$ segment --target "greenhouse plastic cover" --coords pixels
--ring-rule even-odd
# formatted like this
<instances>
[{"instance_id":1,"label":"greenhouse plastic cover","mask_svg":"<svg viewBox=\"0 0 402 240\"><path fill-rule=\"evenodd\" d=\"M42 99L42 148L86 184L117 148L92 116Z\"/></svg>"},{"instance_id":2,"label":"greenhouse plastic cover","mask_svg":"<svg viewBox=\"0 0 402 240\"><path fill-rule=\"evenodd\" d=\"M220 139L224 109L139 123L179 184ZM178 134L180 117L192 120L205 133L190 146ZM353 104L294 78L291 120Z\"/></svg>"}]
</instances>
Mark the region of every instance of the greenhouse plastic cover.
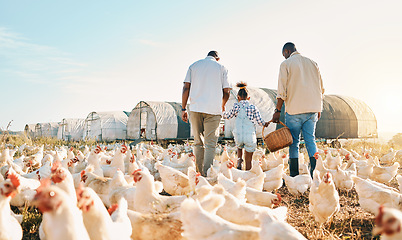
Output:
<instances>
[{"instance_id":1,"label":"greenhouse plastic cover","mask_svg":"<svg viewBox=\"0 0 402 240\"><path fill-rule=\"evenodd\" d=\"M84 132L85 119L63 119L61 123L59 125L57 137L60 139L72 141L77 141L82 140Z\"/></svg>"},{"instance_id":2,"label":"greenhouse plastic cover","mask_svg":"<svg viewBox=\"0 0 402 240\"><path fill-rule=\"evenodd\" d=\"M37 123L35 127L35 132L34 136L37 137L57 137L58 127L59 127L59 123L55 122L51 122L53 123Z\"/></svg>"},{"instance_id":3,"label":"greenhouse plastic cover","mask_svg":"<svg viewBox=\"0 0 402 240\"><path fill-rule=\"evenodd\" d=\"M147 113L146 130L145 134L147 139L153 140L158 139L173 138L177 138L178 124L177 115L175 109L169 103L161 102L148 102L140 101L132 111L129 118L127 127L128 135L127 133L129 139L136 139L140 138L140 133L141 125L146 125L142 122L140 125L141 113ZM156 136L155 133L155 125L156 127Z\"/></svg>"},{"instance_id":4,"label":"greenhouse plastic cover","mask_svg":"<svg viewBox=\"0 0 402 240\"><path fill-rule=\"evenodd\" d=\"M84 138L94 139L102 141L112 141L120 139L126 139L127 122L128 118L126 114L122 111L116 111L114 112L91 112L85 120L84 131L83 139Z\"/></svg>"}]
</instances>

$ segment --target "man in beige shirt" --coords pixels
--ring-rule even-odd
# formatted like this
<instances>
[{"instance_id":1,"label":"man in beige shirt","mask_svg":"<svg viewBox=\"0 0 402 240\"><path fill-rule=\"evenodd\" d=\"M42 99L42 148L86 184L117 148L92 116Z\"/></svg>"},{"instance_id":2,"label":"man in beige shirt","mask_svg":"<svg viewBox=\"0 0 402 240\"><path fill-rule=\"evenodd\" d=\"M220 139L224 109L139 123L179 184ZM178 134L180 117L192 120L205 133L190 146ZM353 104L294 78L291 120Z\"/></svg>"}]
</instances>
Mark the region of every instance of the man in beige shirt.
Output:
<instances>
[{"instance_id":1,"label":"man in beige shirt","mask_svg":"<svg viewBox=\"0 0 402 240\"><path fill-rule=\"evenodd\" d=\"M299 174L298 163L300 135L302 133L310 159L310 169L311 177L315 168L316 162L314 155L317 151L317 147L315 141L315 134L316 124L321 115L324 90L320 72L317 64L310 59L301 55L296 49L294 43L288 42L283 47L282 53L286 60L282 62L279 73L277 97L278 102L272 120L275 123L279 122L280 113L283 103L285 103L285 123L289 128L291 132L293 140L293 144L289 146L289 162L290 176L295 176Z\"/></svg>"}]
</instances>

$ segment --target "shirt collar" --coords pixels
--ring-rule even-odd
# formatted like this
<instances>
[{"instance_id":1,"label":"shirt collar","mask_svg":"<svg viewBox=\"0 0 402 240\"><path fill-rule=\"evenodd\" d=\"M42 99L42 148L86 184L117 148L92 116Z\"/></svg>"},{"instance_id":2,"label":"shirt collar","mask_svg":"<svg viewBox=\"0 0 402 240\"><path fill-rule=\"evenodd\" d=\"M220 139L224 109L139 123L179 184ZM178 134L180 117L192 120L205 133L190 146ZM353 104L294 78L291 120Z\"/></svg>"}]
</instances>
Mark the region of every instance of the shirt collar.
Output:
<instances>
[{"instance_id":1,"label":"shirt collar","mask_svg":"<svg viewBox=\"0 0 402 240\"><path fill-rule=\"evenodd\" d=\"M241 104L244 106L245 105L250 101L246 100L242 100L238 103Z\"/></svg>"},{"instance_id":2,"label":"shirt collar","mask_svg":"<svg viewBox=\"0 0 402 240\"><path fill-rule=\"evenodd\" d=\"M297 51L293 52L290 56L290 57L297 54L301 54Z\"/></svg>"},{"instance_id":3,"label":"shirt collar","mask_svg":"<svg viewBox=\"0 0 402 240\"><path fill-rule=\"evenodd\" d=\"M208 56L204 59L215 60L216 62L216 59L215 58L211 56Z\"/></svg>"}]
</instances>

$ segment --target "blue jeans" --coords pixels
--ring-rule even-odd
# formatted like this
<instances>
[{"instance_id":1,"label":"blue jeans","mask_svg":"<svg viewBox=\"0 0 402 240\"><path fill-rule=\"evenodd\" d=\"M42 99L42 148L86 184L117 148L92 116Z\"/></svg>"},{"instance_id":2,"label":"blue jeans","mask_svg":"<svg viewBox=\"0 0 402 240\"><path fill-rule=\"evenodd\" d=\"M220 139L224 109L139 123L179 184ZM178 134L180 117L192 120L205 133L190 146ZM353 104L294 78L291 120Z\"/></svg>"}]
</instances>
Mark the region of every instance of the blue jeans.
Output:
<instances>
[{"instance_id":1,"label":"blue jeans","mask_svg":"<svg viewBox=\"0 0 402 240\"><path fill-rule=\"evenodd\" d=\"M315 134L316 124L318 120L318 113L307 113L291 115L286 112L285 119L285 123L290 130L293 139L293 143L289 147L289 158L299 158L299 146L301 133L303 134L305 145L307 149L309 157L313 157L317 151L317 147L315 141Z\"/></svg>"}]
</instances>

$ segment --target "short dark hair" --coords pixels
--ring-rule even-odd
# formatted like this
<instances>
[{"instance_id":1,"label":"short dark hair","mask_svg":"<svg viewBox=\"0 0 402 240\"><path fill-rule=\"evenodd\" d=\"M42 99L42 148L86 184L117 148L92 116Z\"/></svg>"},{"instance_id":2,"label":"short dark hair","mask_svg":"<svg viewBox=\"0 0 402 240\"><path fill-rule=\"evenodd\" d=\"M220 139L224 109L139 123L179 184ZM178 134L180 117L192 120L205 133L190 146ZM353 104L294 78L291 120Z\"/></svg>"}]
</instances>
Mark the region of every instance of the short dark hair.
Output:
<instances>
[{"instance_id":1,"label":"short dark hair","mask_svg":"<svg viewBox=\"0 0 402 240\"><path fill-rule=\"evenodd\" d=\"M207 56L211 56L215 58L219 58L218 53L217 51L210 51Z\"/></svg>"},{"instance_id":2,"label":"short dark hair","mask_svg":"<svg viewBox=\"0 0 402 240\"><path fill-rule=\"evenodd\" d=\"M294 43L290 42L287 42L283 47L282 52L286 49L290 51L290 52L294 52L297 51Z\"/></svg>"}]
</instances>

